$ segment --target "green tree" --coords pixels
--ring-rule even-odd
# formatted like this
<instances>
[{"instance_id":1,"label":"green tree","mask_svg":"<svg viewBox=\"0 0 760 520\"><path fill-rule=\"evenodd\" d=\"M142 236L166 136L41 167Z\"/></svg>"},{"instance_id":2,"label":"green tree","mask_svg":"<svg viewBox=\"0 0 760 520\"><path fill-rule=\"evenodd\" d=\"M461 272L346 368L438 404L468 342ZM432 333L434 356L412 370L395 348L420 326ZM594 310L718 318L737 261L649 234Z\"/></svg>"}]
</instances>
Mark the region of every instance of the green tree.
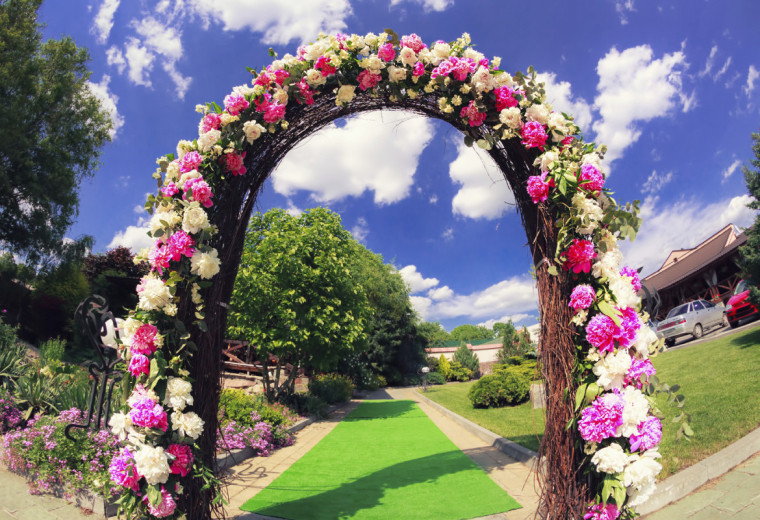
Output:
<instances>
[{"instance_id":1,"label":"green tree","mask_svg":"<svg viewBox=\"0 0 760 520\"><path fill-rule=\"evenodd\" d=\"M507 363L510 357L523 356L532 348L530 337L527 328L523 327L522 331L518 332L515 326L510 321L501 328L502 347L497 354L497 361L500 363Z\"/></svg>"},{"instance_id":2,"label":"green tree","mask_svg":"<svg viewBox=\"0 0 760 520\"><path fill-rule=\"evenodd\" d=\"M469 324L465 324L457 327L452 330L450 335L453 340L469 342L475 340L492 339L494 336L494 332L483 326L477 326Z\"/></svg>"},{"instance_id":3,"label":"green tree","mask_svg":"<svg viewBox=\"0 0 760 520\"><path fill-rule=\"evenodd\" d=\"M439 321L433 322L420 322L417 326L420 335L426 340L428 347L435 347L451 339L450 335L442 326Z\"/></svg>"},{"instance_id":4,"label":"green tree","mask_svg":"<svg viewBox=\"0 0 760 520\"><path fill-rule=\"evenodd\" d=\"M450 379L452 373L450 361L442 354L441 354L438 365L438 371L446 380Z\"/></svg>"},{"instance_id":5,"label":"green tree","mask_svg":"<svg viewBox=\"0 0 760 520\"><path fill-rule=\"evenodd\" d=\"M244 339L255 345L259 361L267 366L271 356L278 357L272 378L266 369L263 375L267 398L271 401L287 399L293 393L296 373L301 367L326 372L334 369L340 359L366 343L366 320L369 313L369 305L361 287L352 279L349 268L349 258L353 251L353 238L342 226L339 216L323 208L315 208L295 218L280 208L254 215L249 224L240 266L233 291L228 319L230 337ZM285 377L283 370L288 364L292 366Z\"/></svg>"},{"instance_id":6,"label":"green tree","mask_svg":"<svg viewBox=\"0 0 760 520\"><path fill-rule=\"evenodd\" d=\"M760 305L760 291L757 286L760 282L760 214L756 214L753 226L745 231L747 238L746 244L739 249L742 257L742 269L744 277L754 282L750 290L750 300L756 305ZM752 134L754 159L750 160L750 165L744 165L742 169L748 191L753 199L747 206L755 210L760 210L760 132Z\"/></svg>"},{"instance_id":7,"label":"green tree","mask_svg":"<svg viewBox=\"0 0 760 520\"><path fill-rule=\"evenodd\" d=\"M78 188L82 179L91 176L97 166L101 146L110 139L109 132L112 127L110 118L88 86L89 72L86 65L89 59L88 51L78 46L68 37L42 42L37 16L42 0L0 0L0 98L4 106L0 113L0 234L0 247L7 248L35 263L41 257L60 248L65 231L69 228L77 214L79 205Z\"/></svg>"},{"instance_id":8,"label":"green tree","mask_svg":"<svg viewBox=\"0 0 760 520\"><path fill-rule=\"evenodd\" d=\"M118 316L122 316L137 305L137 296L135 290L140 278L148 273L149 269L147 262L134 263L134 256L128 248L120 246L101 254L90 254L83 259L82 272L90 284L92 293L101 295L107 299L111 311Z\"/></svg>"},{"instance_id":9,"label":"green tree","mask_svg":"<svg viewBox=\"0 0 760 520\"><path fill-rule=\"evenodd\" d=\"M457 350L454 354L453 361L460 363L464 367L470 370L475 377L478 374L479 370L479 360L476 354L470 350L464 342L462 342Z\"/></svg>"}]
</instances>

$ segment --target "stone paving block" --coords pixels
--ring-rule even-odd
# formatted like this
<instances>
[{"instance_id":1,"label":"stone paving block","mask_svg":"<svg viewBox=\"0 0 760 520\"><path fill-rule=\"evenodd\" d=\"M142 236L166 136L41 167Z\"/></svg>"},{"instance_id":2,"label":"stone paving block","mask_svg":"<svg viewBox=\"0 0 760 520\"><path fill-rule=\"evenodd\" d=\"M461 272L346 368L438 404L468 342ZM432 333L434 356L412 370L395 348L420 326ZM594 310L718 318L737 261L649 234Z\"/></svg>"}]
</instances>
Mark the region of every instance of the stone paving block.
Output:
<instances>
[{"instance_id":1,"label":"stone paving block","mask_svg":"<svg viewBox=\"0 0 760 520\"><path fill-rule=\"evenodd\" d=\"M760 475L760 456L757 455L742 464L738 469L743 472L747 473L751 475Z\"/></svg>"},{"instance_id":2,"label":"stone paving block","mask_svg":"<svg viewBox=\"0 0 760 520\"><path fill-rule=\"evenodd\" d=\"M710 506L702 509L690 517L688 517L688 520L728 520L733 519L733 514L728 512L718 510ZM673 517L663 517L663 519L668 518L675 520L679 517L671 516Z\"/></svg>"},{"instance_id":3,"label":"stone paving block","mask_svg":"<svg viewBox=\"0 0 760 520\"><path fill-rule=\"evenodd\" d=\"M755 505L751 504L740 511L731 517L732 520L756 520L760 519L760 507Z\"/></svg>"},{"instance_id":4,"label":"stone paving block","mask_svg":"<svg viewBox=\"0 0 760 520\"><path fill-rule=\"evenodd\" d=\"M752 479L743 479L731 478L738 474L732 473L727 475L725 481L735 481L739 483L730 489L726 489L725 482L720 482L716 489L724 490L724 495L713 502L713 506L720 510L735 513L741 510L749 504L753 503L760 495L760 488L757 483Z\"/></svg>"},{"instance_id":5,"label":"stone paving block","mask_svg":"<svg viewBox=\"0 0 760 520\"><path fill-rule=\"evenodd\" d=\"M752 478L749 474L739 471L735 471L726 474L715 481L714 482L714 488L723 491L727 492L744 483Z\"/></svg>"},{"instance_id":6,"label":"stone paving block","mask_svg":"<svg viewBox=\"0 0 760 520\"><path fill-rule=\"evenodd\" d=\"M52 514L45 510L45 508L38 506L31 507L20 509L15 513L14 512L14 517L18 520L58 520L55 515Z\"/></svg>"}]
</instances>

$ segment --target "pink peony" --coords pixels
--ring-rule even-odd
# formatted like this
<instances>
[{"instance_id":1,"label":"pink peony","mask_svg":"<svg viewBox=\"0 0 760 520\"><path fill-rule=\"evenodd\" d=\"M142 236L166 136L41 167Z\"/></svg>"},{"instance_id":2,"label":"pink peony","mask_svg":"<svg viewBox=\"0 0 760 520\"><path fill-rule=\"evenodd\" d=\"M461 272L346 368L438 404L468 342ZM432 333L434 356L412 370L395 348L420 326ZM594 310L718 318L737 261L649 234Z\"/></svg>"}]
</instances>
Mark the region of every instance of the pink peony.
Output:
<instances>
[{"instance_id":1,"label":"pink peony","mask_svg":"<svg viewBox=\"0 0 760 520\"><path fill-rule=\"evenodd\" d=\"M618 309L622 314L622 318L620 327L615 339L617 340L622 348L627 348L634 342L636 335L642 324L641 320L635 309L627 307L628 308Z\"/></svg>"},{"instance_id":2,"label":"pink peony","mask_svg":"<svg viewBox=\"0 0 760 520\"><path fill-rule=\"evenodd\" d=\"M148 260L152 270L156 270L159 274L163 274L163 269L168 268L171 257L171 253L168 248L163 245L159 240L150 251L148 255Z\"/></svg>"},{"instance_id":3,"label":"pink peony","mask_svg":"<svg viewBox=\"0 0 760 520\"><path fill-rule=\"evenodd\" d=\"M482 125L488 115L484 112L480 112L475 104L475 100L471 100L468 106L462 108L460 112L460 117L468 121L469 126L473 127Z\"/></svg>"},{"instance_id":4,"label":"pink peony","mask_svg":"<svg viewBox=\"0 0 760 520\"><path fill-rule=\"evenodd\" d=\"M566 136L561 142L561 143L563 147L564 148L571 144L575 138L574 136L570 135L571 136Z\"/></svg>"},{"instance_id":5,"label":"pink peony","mask_svg":"<svg viewBox=\"0 0 760 520\"><path fill-rule=\"evenodd\" d=\"M496 100L496 109L500 111L510 107L514 107L518 105L518 100L514 96L521 93L506 86L502 86L494 89L494 93Z\"/></svg>"},{"instance_id":6,"label":"pink peony","mask_svg":"<svg viewBox=\"0 0 760 520\"><path fill-rule=\"evenodd\" d=\"M211 189L205 180L201 178L187 180L184 186L185 192L183 199L187 199L188 194L190 194L193 200L198 202L207 208L211 207L214 203L210 200L213 195Z\"/></svg>"},{"instance_id":7,"label":"pink peony","mask_svg":"<svg viewBox=\"0 0 760 520\"><path fill-rule=\"evenodd\" d=\"M282 104L278 102L272 102L267 105L265 109L263 118L265 122L270 123L275 123L281 120L285 117L286 105Z\"/></svg>"},{"instance_id":8,"label":"pink peony","mask_svg":"<svg viewBox=\"0 0 760 520\"><path fill-rule=\"evenodd\" d=\"M190 258L193 256L195 250L194 248L195 242L189 234L182 230L179 230L170 236L164 247L169 250L171 256L171 260L176 261L180 261L182 256Z\"/></svg>"},{"instance_id":9,"label":"pink peony","mask_svg":"<svg viewBox=\"0 0 760 520\"><path fill-rule=\"evenodd\" d=\"M221 122L221 117L217 114L212 112L205 115L202 120L201 127L202 133L205 133L211 130L220 128Z\"/></svg>"},{"instance_id":10,"label":"pink peony","mask_svg":"<svg viewBox=\"0 0 760 520\"><path fill-rule=\"evenodd\" d=\"M141 374L150 375L150 362L148 357L142 354L134 354L131 359L128 367L128 371L136 378Z\"/></svg>"},{"instance_id":11,"label":"pink peony","mask_svg":"<svg viewBox=\"0 0 760 520\"><path fill-rule=\"evenodd\" d=\"M601 352L614 352L614 343L615 337L618 333L619 329L611 318L603 314L598 314L593 316L586 327L586 338L589 343Z\"/></svg>"},{"instance_id":12,"label":"pink peony","mask_svg":"<svg viewBox=\"0 0 760 520\"><path fill-rule=\"evenodd\" d=\"M170 183L163 187L161 189L162 194L166 197L172 197L176 194L177 194L179 190L177 186L174 182L168 182Z\"/></svg>"},{"instance_id":13,"label":"pink peony","mask_svg":"<svg viewBox=\"0 0 760 520\"><path fill-rule=\"evenodd\" d=\"M393 47L393 44L388 42L380 46L378 50L378 57L385 62L389 62L395 58L395 51Z\"/></svg>"},{"instance_id":14,"label":"pink peony","mask_svg":"<svg viewBox=\"0 0 760 520\"><path fill-rule=\"evenodd\" d=\"M147 504L150 515L159 518L163 518L172 515L176 508L176 503L171 493L162 486L161 489L161 503L155 506L149 502L147 495L143 498L143 502Z\"/></svg>"},{"instance_id":15,"label":"pink peony","mask_svg":"<svg viewBox=\"0 0 760 520\"><path fill-rule=\"evenodd\" d=\"M637 426L637 433L630 436L631 451L646 451L655 447L660 443L662 435L662 426L660 420L656 417L652 416L648 416L644 421Z\"/></svg>"},{"instance_id":16,"label":"pink peony","mask_svg":"<svg viewBox=\"0 0 760 520\"><path fill-rule=\"evenodd\" d=\"M290 76L289 72L288 72L283 69L273 69L271 65L267 66L267 70L274 79L274 80L278 85L282 86L285 80Z\"/></svg>"},{"instance_id":17,"label":"pink peony","mask_svg":"<svg viewBox=\"0 0 760 520\"><path fill-rule=\"evenodd\" d=\"M310 86L306 80L302 79L297 85L299 92L303 98L303 102L301 99L297 98L298 103L304 103L308 105L314 104L314 95L318 92L311 90Z\"/></svg>"},{"instance_id":18,"label":"pink peony","mask_svg":"<svg viewBox=\"0 0 760 520\"><path fill-rule=\"evenodd\" d=\"M150 399L147 398L137 401L127 415L134 425L140 427L154 429L159 429L165 433L168 426L168 420L166 412L160 404L156 403Z\"/></svg>"},{"instance_id":19,"label":"pink peony","mask_svg":"<svg viewBox=\"0 0 760 520\"><path fill-rule=\"evenodd\" d=\"M247 170L244 164L244 159L246 152L244 152L241 154L229 153L224 155L220 160L225 166L228 172L232 173L234 175L240 175L245 174Z\"/></svg>"},{"instance_id":20,"label":"pink peony","mask_svg":"<svg viewBox=\"0 0 760 520\"><path fill-rule=\"evenodd\" d=\"M463 58L451 57L450 60L452 67L451 72L453 77L458 81L465 81L468 75L475 72L477 69L477 63L473 60L469 58Z\"/></svg>"},{"instance_id":21,"label":"pink peony","mask_svg":"<svg viewBox=\"0 0 760 520\"><path fill-rule=\"evenodd\" d=\"M579 186L589 191L600 191L604 185L604 175L596 169L592 164L584 164L581 169L579 177L580 182Z\"/></svg>"},{"instance_id":22,"label":"pink peony","mask_svg":"<svg viewBox=\"0 0 760 520\"><path fill-rule=\"evenodd\" d=\"M426 48L426 46L418 35L413 33L413 34L406 36L402 36L401 41L401 46L411 48L415 53L419 53L422 49Z\"/></svg>"},{"instance_id":23,"label":"pink peony","mask_svg":"<svg viewBox=\"0 0 760 520\"><path fill-rule=\"evenodd\" d=\"M144 324L139 327L131 338L130 351L133 355L137 354L150 355L156 351L157 347L155 342L158 335L158 330L153 324Z\"/></svg>"},{"instance_id":24,"label":"pink peony","mask_svg":"<svg viewBox=\"0 0 760 520\"><path fill-rule=\"evenodd\" d=\"M571 294L569 306L575 310L586 309L590 307L590 305L594 303L595 299L595 290L589 285L585 284L583 285L579 285L574 288Z\"/></svg>"},{"instance_id":25,"label":"pink peony","mask_svg":"<svg viewBox=\"0 0 760 520\"><path fill-rule=\"evenodd\" d=\"M578 428L582 438L589 442L600 442L607 438L614 437L618 429L623 423L623 416L624 402L623 398L614 393L606 393L596 398L591 405L585 408L581 414L581 418L578 423Z\"/></svg>"},{"instance_id":26,"label":"pink peony","mask_svg":"<svg viewBox=\"0 0 760 520\"><path fill-rule=\"evenodd\" d=\"M197 170L203 161L203 157L196 151L192 151L187 153L179 160L180 172L183 173L189 172L193 170Z\"/></svg>"},{"instance_id":27,"label":"pink peony","mask_svg":"<svg viewBox=\"0 0 760 520\"><path fill-rule=\"evenodd\" d=\"M634 386L639 389L644 387L640 377L645 376L644 381L649 382L649 376L656 375L656 370L649 359L640 359L634 358L624 381L624 384Z\"/></svg>"},{"instance_id":28,"label":"pink peony","mask_svg":"<svg viewBox=\"0 0 760 520\"><path fill-rule=\"evenodd\" d=\"M584 516L584 520L616 520L619 516L619 511L617 505L613 504L594 504L589 506L588 510Z\"/></svg>"},{"instance_id":29,"label":"pink peony","mask_svg":"<svg viewBox=\"0 0 760 520\"><path fill-rule=\"evenodd\" d=\"M336 67L331 64L330 59L325 56L320 56L315 63L314 69L319 70L324 77L325 77L336 72Z\"/></svg>"},{"instance_id":30,"label":"pink peony","mask_svg":"<svg viewBox=\"0 0 760 520\"><path fill-rule=\"evenodd\" d=\"M109 466L109 473L112 481L118 485L128 488L134 491L139 491L139 487L138 483L140 478L135 470L134 463L131 452L125 446L119 454L113 457Z\"/></svg>"},{"instance_id":31,"label":"pink peony","mask_svg":"<svg viewBox=\"0 0 760 520\"><path fill-rule=\"evenodd\" d=\"M621 276L625 276L631 279L631 281L634 291L638 292L643 287L640 280L638 271L636 269L626 266L620 271Z\"/></svg>"},{"instance_id":32,"label":"pink peony","mask_svg":"<svg viewBox=\"0 0 760 520\"><path fill-rule=\"evenodd\" d=\"M555 186L555 181L551 177L547 183L546 179L549 172L542 172L540 176L530 176L527 183L527 191L535 204L546 201L549 193L549 189Z\"/></svg>"},{"instance_id":33,"label":"pink peony","mask_svg":"<svg viewBox=\"0 0 760 520\"><path fill-rule=\"evenodd\" d=\"M416 62L413 68L413 76L420 77L418 76L423 76L425 73L425 68L423 63L421 62Z\"/></svg>"},{"instance_id":34,"label":"pink peony","mask_svg":"<svg viewBox=\"0 0 760 520\"><path fill-rule=\"evenodd\" d=\"M368 70L364 70L356 77L359 82L359 86L360 90L364 91L370 88L374 87L381 81L382 77L380 74L375 74Z\"/></svg>"},{"instance_id":35,"label":"pink peony","mask_svg":"<svg viewBox=\"0 0 760 520\"><path fill-rule=\"evenodd\" d=\"M170 468L172 474L178 474L183 477L187 475L191 468L194 458L191 447L183 444L172 444L167 448L166 452L174 456L175 458L172 462Z\"/></svg>"},{"instance_id":36,"label":"pink peony","mask_svg":"<svg viewBox=\"0 0 760 520\"><path fill-rule=\"evenodd\" d=\"M521 132L522 138L521 143L527 147L530 148L536 147L543 151L543 148L548 137L543 126L538 121L529 121L523 125Z\"/></svg>"},{"instance_id":37,"label":"pink peony","mask_svg":"<svg viewBox=\"0 0 760 520\"><path fill-rule=\"evenodd\" d=\"M249 103L241 93L233 92L225 97L224 102L225 107L229 114L234 116L239 114L243 110L249 107Z\"/></svg>"},{"instance_id":38,"label":"pink peony","mask_svg":"<svg viewBox=\"0 0 760 520\"><path fill-rule=\"evenodd\" d=\"M589 240L583 240L575 239L565 253L567 259L562 267L566 270L572 270L575 274L582 272L589 273L591 268L591 262L597 255L595 251L593 242Z\"/></svg>"}]
</instances>

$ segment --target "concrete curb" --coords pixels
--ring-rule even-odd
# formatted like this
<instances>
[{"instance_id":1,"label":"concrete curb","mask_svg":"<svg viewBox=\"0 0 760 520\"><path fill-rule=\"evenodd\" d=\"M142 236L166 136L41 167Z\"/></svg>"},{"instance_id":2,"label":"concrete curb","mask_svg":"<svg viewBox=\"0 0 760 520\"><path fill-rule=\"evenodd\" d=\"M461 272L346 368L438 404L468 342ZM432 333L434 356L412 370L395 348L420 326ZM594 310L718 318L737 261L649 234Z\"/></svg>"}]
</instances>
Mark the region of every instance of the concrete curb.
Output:
<instances>
[{"instance_id":1,"label":"concrete curb","mask_svg":"<svg viewBox=\"0 0 760 520\"><path fill-rule=\"evenodd\" d=\"M705 459L689 467L682 470L663 481L658 483L656 490L646 503L636 508L637 512L642 515L652 513L686 496L711 480L720 477L752 456L760 451L760 427L727 447Z\"/></svg>"},{"instance_id":2,"label":"concrete curb","mask_svg":"<svg viewBox=\"0 0 760 520\"><path fill-rule=\"evenodd\" d=\"M521 462L531 465L535 463L538 459L537 453L492 432L464 418L417 392L417 396L428 405L450 418L482 440L489 443L507 455Z\"/></svg>"}]
</instances>

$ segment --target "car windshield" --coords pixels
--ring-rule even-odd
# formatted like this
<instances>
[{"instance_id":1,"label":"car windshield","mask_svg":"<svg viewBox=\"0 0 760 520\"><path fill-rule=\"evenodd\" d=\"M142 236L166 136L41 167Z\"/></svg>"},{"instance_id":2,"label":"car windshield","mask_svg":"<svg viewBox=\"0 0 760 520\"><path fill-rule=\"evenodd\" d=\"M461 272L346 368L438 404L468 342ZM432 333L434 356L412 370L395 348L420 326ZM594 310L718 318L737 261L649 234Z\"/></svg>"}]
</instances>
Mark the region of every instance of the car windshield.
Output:
<instances>
[{"instance_id":1,"label":"car windshield","mask_svg":"<svg viewBox=\"0 0 760 520\"><path fill-rule=\"evenodd\" d=\"M746 281L747 280L741 280L738 284L734 292L734 296L741 293L749 289L748 285Z\"/></svg>"},{"instance_id":2,"label":"car windshield","mask_svg":"<svg viewBox=\"0 0 760 520\"><path fill-rule=\"evenodd\" d=\"M674 308L668 313L667 318L670 318L678 315L685 314L688 310L689 304L684 304Z\"/></svg>"}]
</instances>

